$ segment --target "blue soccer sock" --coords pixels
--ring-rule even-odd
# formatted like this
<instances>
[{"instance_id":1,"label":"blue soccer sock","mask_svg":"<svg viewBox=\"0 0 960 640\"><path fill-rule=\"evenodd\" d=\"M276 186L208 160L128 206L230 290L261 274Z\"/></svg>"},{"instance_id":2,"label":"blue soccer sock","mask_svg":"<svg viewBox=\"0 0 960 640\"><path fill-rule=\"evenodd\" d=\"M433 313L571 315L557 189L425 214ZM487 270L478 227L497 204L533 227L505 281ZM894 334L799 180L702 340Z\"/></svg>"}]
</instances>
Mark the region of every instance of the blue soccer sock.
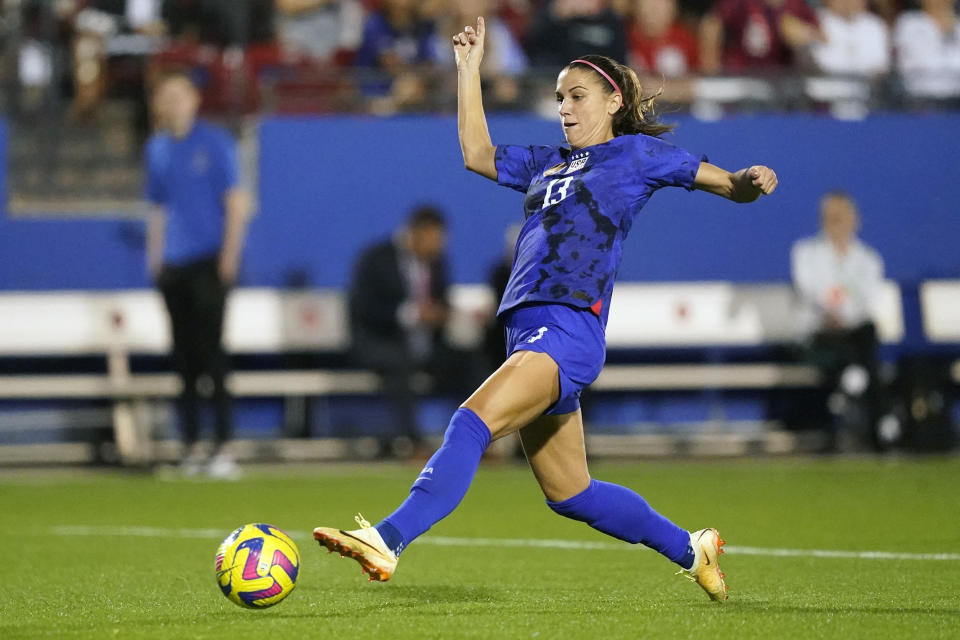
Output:
<instances>
[{"instance_id":1,"label":"blue soccer sock","mask_svg":"<svg viewBox=\"0 0 960 640\"><path fill-rule=\"evenodd\" d=\"M583 522L600 531L616 538L632 543L641 543L659 552L685 569L691 569L694 559L694 551L690 544L689 533L652 509L639 494L622 486L591 479L590 485L582 492L562 502L547 501L548 506L557 513L566 517Z\"/></svg>"},{"instance_id":2,"label":"blue soccer sock","mask_svg":"<svg viewBox=\"0 0 960 640\"><path fill-rule=\"evenodd\" d=\"M415 539L455 509L466 493L478 468L480 460L491 439L490 431L484 422L470 409L460 408L454 414L445 433L443 444L428 461L413 485L409 495L399 508L375 526L387 545L398 554Z\"/></svg>"}]
</instances>

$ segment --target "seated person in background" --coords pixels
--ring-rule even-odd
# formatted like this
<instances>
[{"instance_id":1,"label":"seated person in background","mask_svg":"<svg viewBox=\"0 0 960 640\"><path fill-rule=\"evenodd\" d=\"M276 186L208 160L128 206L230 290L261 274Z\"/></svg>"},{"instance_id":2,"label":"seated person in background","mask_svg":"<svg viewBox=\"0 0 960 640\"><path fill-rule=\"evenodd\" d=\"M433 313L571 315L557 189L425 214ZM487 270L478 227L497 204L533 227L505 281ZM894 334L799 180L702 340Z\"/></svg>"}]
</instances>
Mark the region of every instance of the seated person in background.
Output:
<instances>
[{"instance_id":1,"label":"seated person in background","mask_svg":"<svg viewBox=\"0 0 960 640\"><path fill-rule=\"evenodd\" d=\"M719 0L705 16L700 24L700 60L702 70L707 73L729 72L733 73L773 71L792 66L812 43L823 39L815 13L803 0Z\"/></svg>"},{"instance_id":2,"label":"seated person in background","mask_svg":"<svg viewBox=\"0 0 960 640\"><path fill-rule=\"evenodd\" d=\"M698 64L698 47L695 35L682 23L678 21L678 0L633 0L634 13L628 29L629 57L631 65L637 73L647 72L668 78L677 78L685 76L696 71Z\"/></svg>"},{"instance_id":3,"label":"seated person in background","mask_svg":"<svg viewBox=\"0 0 960 640\"><path fill-rule=\"evenodd\" d=\"M108 69L108 60L123 56L131 61L135 97L141 106L140 127L145 130L147 112L146 95L141 90L146 56L158 48L167 28L162 18L162 0L93 0L82 5L78 2L72 5L79 9L74 18L73 64L74 98L71 107L71 117L80 120L92 117L103 96L110 90L111 74Z\"/></svg>"},{"instance_id":4,"label":"seated person in background","mask_svg":"<svg viewBox=\"0 0 960 640\"><path fill-rule=\"evenodd\" d=\"M626 26L624 20L611 6L610 0L546 0L537 11L528 29L526 47L533 66L549 66L564 65L586 53L604 55L620 61L626 59Z\"/></svg>"},{"instance_id":5,"label":"seated person in background","mask_svg":"<svg viewBox=\"0 0 960 640\"><path fill-rule=\"evenodd\" d=\"M811 55L818 70L828 74L872 77L887 73L890 67L890 39L888 26L881 18L867 10L867 0L826 0L823 7L817 14L824 37L824 41L816 41L811 44Z\"/></svg>"},{"instance_id":6,"label":"seated person in background","mask_svg":"<svg viewBox=\"0 0 960 640\"><path fill-rule=\"evenodd\" d=\"M488 273L488 284L494 292L494 304L490 311L485 328L483 342L483 350L487 361L486 370L495 370L506 360L506 346L505 321L496 314L496 306L502 298L507 288L510 273L512 269L516 247L521 228L521 224L512 224L505 229L503 251L501 256L491 267Z\"/></svg>"},{"instance_id":7,"label":"seated person in background","mask_svg":"<svg viewBox=\"0 0 960 640\"><path fill-rule=\"evenodd\" d=\"M365 93L375 98L371 107L374 112L386 114L422 105L427 96L426 82L421 72L425 66L429 68L437 59L434 36L435 30L430 13L424 13L425 7L413 0L381 0L377 9L368 15L364 24L362 42L355 58L355 65L360 68L377 70L383 76L363 82L362 86Z\"/></svg>"},{"instance_id":8,"label":"seated person in background","mask_svg":"<svg viewBox=\"0 0 960 640\"><path fill-rule=\"evenodd\" d=\"M209 22L206 9L201 0L163 0L161 12L164 21L167 27L167 32L173 43L168 43L167 47L174 43L199 43L207 36L209 29L205 26Z\"/></svg>"},{"instance_id":9,"label":"seated person in background","mask_svg":"<svg viewBox=\"0 0 960 640\"><path fill-rule=\"evenodd\" d=\"M960 19L954 9L953 0L920 0L921 10L906 11L900 14L894 26L893 37L897 66L906 90L913 97L923 99L939 99L960 98Z\"/></svg>"},{"instance_id":10,"label":"seated person in background","mask_svg":"<svg viewBox=\"0 0 960 640\"><path fill-rule=\"evenodd\" d=\"M792 278L799 300L799 327L804 338L808 357L821 371L825 387L831 392L828 407L835 420L829 431L831 447L875 444L875 426L878 418L879 382L877 378L877 336L872 316L877 304L883 281L883 261L877 252L858 239L859 217L856 205L850 195L842 191L829 191L820 201L821 234L799 240L793 247L791 256ZM844 442L836 441L843 436Z\"/></svg>"},{"instance_id":11,"label":"seated person in background","mask_svg":"<svg viewBox=\"0 0 960 640\"><path fill-rule=\"evenodd\" d=\"M533 5L539 3L531 2L531 0L495 0L495 8L498 18L506 24L516 38L522 41L525 37L528 28L533 16Z\"/></svg>"},{"instance_id":12,"label":"seated person in background","mask_svg":"<svg viewBox=\"0 0 960 640\"><path fill-rule=\"evenodd\" d=\"M277 19L276 28L280 46L286 54L305 57L318 61L331 61L345 52L351 53L358 49L362 40L364 17L363 6L359 0L276 0Z\"/></svg>"},{"instance_id":13,"label":"seated person in background","mask_svg":"<svg viewBox=\"0 0 960 640\"><path fill-rule=\"evenodd\" d=\"M450 316L448 297L448 276L444 255L446 240L446 222L440 210L430 206L421 206L412 211L405 225L392 237L372 245L363 251L354 266L349 292L349 316L353 359L358 366L373 369L381 375L384 393L396 415L397 435L409 439L407 446L421 444L422 437L416 421L416 392L413 379L415 373L422 371L431 374L436 390L448 390L476 370L463 355L456 352L446 344L444 330ZM471 379L463 382L464 387L472 383Z\"/></svg>"},{"instance_id":14,"label":"seated person in background","mask_svg":"<svg viewBox=\"0 0 960 640\"><path fill-rule=\"evenodd\" d=\"M664 93L662 99L677 102L689 102L691 98L690 84L683 79L698 70L698 44L692 31L678 19L678 0L634 0L632 4L634 11L628 27L629 61L639 76L642 86L652 89L663 85ZM672 80L664 85L663 80L668 78Z\"/></svg>"},{"instance_id":15,"label":"seated person in background","mask_svg":"<svg viewBox=\"0 0 960 640\"><path fill-rule=\"evenodd\" d=\"M528 69L528 61L524 51L505 22L494 13L493 9L496 2L491 0L449 0L449 10L438 15L436 34L436 50L441 53L441 62L453 69L455 65L454 54L448 50L448 34L458 32L465 25L476 21L477 16L490 15L486 23L486 41L482 77L485 85L489 85L488 106L494 109L515 106L520 97L519 77Z\"/></svg>"}]
</instances>

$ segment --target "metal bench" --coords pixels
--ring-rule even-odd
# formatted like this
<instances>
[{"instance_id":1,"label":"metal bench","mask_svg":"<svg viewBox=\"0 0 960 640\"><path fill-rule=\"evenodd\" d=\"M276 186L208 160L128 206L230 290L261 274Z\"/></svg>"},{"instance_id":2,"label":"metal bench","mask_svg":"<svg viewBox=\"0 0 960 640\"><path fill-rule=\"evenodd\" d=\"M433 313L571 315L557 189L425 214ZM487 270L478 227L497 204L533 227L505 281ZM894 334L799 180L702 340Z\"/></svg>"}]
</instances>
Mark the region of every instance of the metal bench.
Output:
<instances>
[{"instance_id":1,"label":"metal bench","mask_svg":"<svg viewBox=\"0 0 960 640\"><path fill-rule=\"evenodd\" d=\"M168 326L159 296L151 290L109 292L8 293L0 296L0 358L44 356L105 356L108 373L0 375L0 399L106 399L112 401L112 420L119 457L125 462L139 462L150 456L148 410L150 401L174 397L179 389L177 377L170 373L130 373L130 354L163 354L169 351ZM679 283L649 284L621 283L615 292L606 336L610 350L662 347L744 347L792 341L792 293L788 285L735 285L728 283ZM336 290L285 291L251 288L235 290L230 296L225 333L225 346L234 353L338 352L348 344L344 296ZM703 362L684 364L609 364L591 388L598 392L807 387L818 384L817 371L805 365L764 362L735 363ZM228 381L236 397L279 397L377 393L380 383L372 372L345 370L275 370L235 372ZM457 345L470 348L479 342L483 322L495 306L491 292L482 285L455 286L452 292L454 314L449 337ZM877 320L883 342L898 342L904 334L898 287L888 282Z\"/></svg>"}]
</instances>

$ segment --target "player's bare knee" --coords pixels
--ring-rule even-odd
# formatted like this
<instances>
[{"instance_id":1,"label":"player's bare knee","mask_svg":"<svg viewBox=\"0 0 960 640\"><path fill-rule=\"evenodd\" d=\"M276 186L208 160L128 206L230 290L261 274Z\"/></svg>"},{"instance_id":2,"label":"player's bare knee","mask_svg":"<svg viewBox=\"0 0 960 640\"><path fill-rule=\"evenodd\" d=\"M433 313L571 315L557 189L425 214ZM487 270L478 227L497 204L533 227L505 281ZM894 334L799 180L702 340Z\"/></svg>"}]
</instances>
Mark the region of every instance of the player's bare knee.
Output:
<instances>
[{"instance_id":1,"label":"player's bare knee","mask_svg":"<svg viewBox=\"0 0 960 640\"><path fill-rule=\"evenodd\" d=\"M591 478L587 477L584 479L572 480L567 482L557 483L553 483L541 482L541 488L545 498L550 502L555 503L563 502L585 491L589 486Z\"/></svg>"},{"instance_id":2,"label":"player's bare knee","mask_svg":"<svg viewBox=\"0 0 960 640\"><path fill-rule=\"evenodd\" d=\"M504 412L502 407L498 407L495 399L487 399L483 397L478 397L475 395L470 398L459 406L470 410L480 418L490 431L492 439L496 439L515 431L516 427L511 428L512 422L512 416Z\"/></svg>"}]
</instances>

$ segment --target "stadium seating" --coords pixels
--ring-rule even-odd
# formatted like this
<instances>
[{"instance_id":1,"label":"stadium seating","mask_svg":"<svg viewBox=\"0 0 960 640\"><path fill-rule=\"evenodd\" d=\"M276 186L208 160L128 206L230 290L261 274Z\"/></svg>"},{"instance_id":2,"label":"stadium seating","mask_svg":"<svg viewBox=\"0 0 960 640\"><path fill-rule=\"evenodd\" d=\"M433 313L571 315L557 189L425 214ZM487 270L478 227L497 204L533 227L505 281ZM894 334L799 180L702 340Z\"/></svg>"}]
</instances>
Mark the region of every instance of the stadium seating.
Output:
<instances>
[{"instance_id":1,"label":"stadium seating","mask_svg":"<svg viewBox=\"0 0 960 640\"><path fill-rule=\"evenodd\" d=\"M934 344L943 345L957 345L960 341L960 280L939 279L923 282L920 289L921 310L924 330L927 340ZM952 377L954 382L960 384L960 358L953 363L951 370Z\"/></svg>"},{"instance_id":2,"label":"stadium seating","mask_svg":"<svg viewBox=\"0 0 960 640\"><path fill-rule=\"evenodd\" d=\"M960 343L960 280L937 279L924 282L920 288L920 294L924 331L928 340L933 343Z\"/></svg>"}]
</instances>

